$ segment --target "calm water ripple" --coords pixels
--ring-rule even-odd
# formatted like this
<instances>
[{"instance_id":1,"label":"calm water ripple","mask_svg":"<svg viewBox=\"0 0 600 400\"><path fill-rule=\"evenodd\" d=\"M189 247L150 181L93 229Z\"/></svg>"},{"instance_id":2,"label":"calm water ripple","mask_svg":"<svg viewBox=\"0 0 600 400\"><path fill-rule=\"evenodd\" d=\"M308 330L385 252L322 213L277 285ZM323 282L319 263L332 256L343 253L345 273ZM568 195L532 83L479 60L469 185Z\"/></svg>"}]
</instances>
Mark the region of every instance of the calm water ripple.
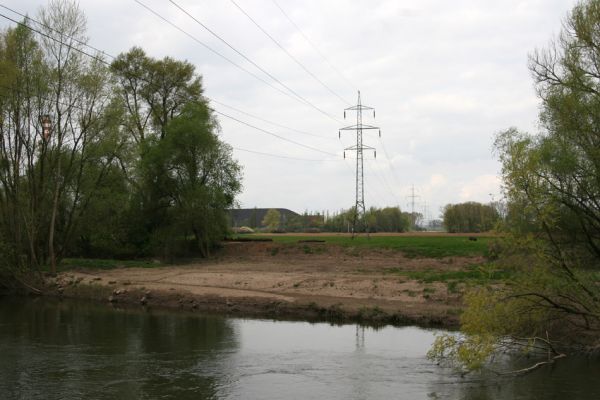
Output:
<instances>
[{"instance_id":1,"label":"calm water ripple","mask_svg":"<svg viewBox=\"0 0 600 400\"><path fill-rule=\"evenodd\" d=\"M0 399L262 399L498 399L600 399L600 366L598 361L581 358L566 359L554 368L541 369L523 378L509 379L474 374L467 379L460 378L451 370L437 367L424 357L437 331L411 327L387 327L379 330L353 325L338 326L324 323L291 322L233 319L222 317L137 310L117 310L103 305L43 299L0 298ZM519 366L515 361L506 368Z\"/></svg>"}]
</instances>

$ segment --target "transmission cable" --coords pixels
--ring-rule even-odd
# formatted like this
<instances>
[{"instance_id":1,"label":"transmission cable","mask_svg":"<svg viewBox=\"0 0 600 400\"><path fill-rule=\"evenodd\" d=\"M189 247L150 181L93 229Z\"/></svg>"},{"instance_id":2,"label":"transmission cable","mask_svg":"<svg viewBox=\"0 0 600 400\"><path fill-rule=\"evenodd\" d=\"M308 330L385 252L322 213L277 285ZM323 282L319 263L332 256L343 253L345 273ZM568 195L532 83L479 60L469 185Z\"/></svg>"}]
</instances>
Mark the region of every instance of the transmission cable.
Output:
<instances>
[{"instance_id":1,"label":"transmission cable","mask_svg":"<svg viewBox=\"0 0 600 400\"><path fill-rule=\"evenodd\" d=\"M277 2L276 0L272 0L275 5L292 25L294 26L304 39L329 66L344 80L353 91L357 90L354 84L340 71L331 63L328 59L309 38L304 33L300 28L289 16Z\"/></svg>"},{"instance_id":2,"label":"transmission cable","mask_svg":"<svg viewBox=\"0 0 600 400\"><path fill-rule=\"evenodd\" d=\"M284 137L251 124L209 107L209 109L218 114L242 124L262 132L278 138L281 140L286 141L305 148L335 157L338 155L310 146L306 145ZM24 23L15 20L5 15L0 13L0 16L41 35L62 45L79 52L93 59L101 62L108 66L111 66L108 62L99 57L93 55L69 44L65 43L61 40L46 34ZM62 34L66 37L73 39L71 36ZM91 48L92 46L85 45ZM108 54L106 53L102 52L100 53Z\"/></svg>"},{"instance_id":3,"label":"transmission cable","mask_svg":"<svg viewBox=\"0 0 600 400\"><path fill-rule=\"evenodd\" d=\"M0 13L0 16L28 29L32 31L37 33L42 36L59 43L60 44L78 52L87 56L106 65L111 65L107 61L98 56L93 56L95 55L90 54L83 50L66 43L59 39L55 38L32 27L24 23L15 20L5 15ZM71 37L67 35L63 36Z\"/></svg>"},{"instance_id":4,"label":"transmission cable","mask_svg":"<svg viewBox=\"0 0 600 400\"><path fill-rule=\"evenodd\" d=\"M377 168L377 164L374 160L370 160L370 159L366 161L371 165L371 166L370 170L375 172L375 176L381 181L383 182L387 190L391 195L398 205L400 204L397 197L384 174L381 170L381 173Z\"/></svg>"},{"instance_id":5,"label":"transmission cable","mask_svg":"<svg viewBox=\"0 0 600 400\"><path fill-rule=\"evenodd\" d=\"M115 59L115 57L87 43L72 36L68 35L37 20L27 15L21 13L2 4L0 4L0 8L1 7L9 11L22 17L26 20L30 20L43 27L54 32L60 34L58 35L64 36L76 42L81 45L85 46L107 56L112 59Z\"/></svg>"},{"instance_id":6,"label":"transmission cable","mask_svg":"<svg viewBox=\"0 0 600 400\"><path fill-rule=\"evenodd\" d=\"M323 136L301 130L274 122L255 115L249 113L239 109L230 105L225 104L214 99L215 98L204 97L212 102L224 107L228 108L240 113L269 124L277 127L290 130L295 132L301 134L322 139L333 140L338 141L334 138L329 136Z\"/></svg>"},{"instance_id":7,"label":"transmission cable","mask_svg":"<svg viewBox=\"0 0 600 400\"><path fill-rule=\"evenodd\" d=\"M300 101L316 110L336 122L341 123L338 119L315 105L303 97L284 83L267 71L251 59L220 36L178 4L173 0L168 1L194 21L227 46L270 78L285 88L296 97ZM141 4L139 0L134 0L137 2Z\"/></svg>"},{"instance_id":8,"label":"transmission cable","mask_svg":"<svg viewBox=\"0 0 600 400\"><path fill-rule=\"evenodd\" d=\"M332 156L337 157L337 155L333 153L329 152L307 145L301 143L269 131L246 122L224 113L213 108L208 108L216 113L232 120L264 133L278 138L281 140L286 141L305 148L328 155Z\"/></svg>"},{"instance_id":9,"label":"transmission cable","mask_svg":"<svg viewBox=\"0 0 600 400\"><path fill-rule=\"evenodd\" d=\"M312 162L323 162L338 161L341 159L309 159L287 156L280 155L269 153L256 151L243 148L235 147L232 146L233 149L240 151L266 156L277 158L294 160Z\"/></svg>"},{"instance_id":10,"label":"transmission cable","mask_svg":"<svg viewBox=\"0 0 600 400\"><path fill-rule=\"evenodd\" d=\"M400 180L399 180L392 162L391 158L390 158L385 145L382 138L380 136L379 140L381 144L384 154L389 164L392 175L396 184L400 187Z\"/></svg>"},{"instance_id":11,"label":"transmission cable","mask_svg":"<svg viewBox=\"0 0 600 400\"><path fill-rule=\"evenodd\" d=\"M165 22L202 46L214 54L220 57L233 65L237 68L246 73L282 94L298 102L298 99L287 92L274 85L266 80L245 68L237 63L226 56L215 50L186 31L174 23L170 21L145 4L138 0L134 0L134 1Z\"/></svg>"},{"instance_id":12,"label":"transmission cable","mask_svg":"<svg viewBox=\"0 0 600 400\"><path fill-rule=\"evenodd\" d=\"M257 28L261 31L291 59L297 64L308 74L322 86L328 91L339 99L343 104L352 105L343 98L336 92L333 90L320 79L295 57L278 41L270 34L254 19L239 5L237 4L235 0L230 0L230 2L242 12Z\"/></svg>"}]
</instances>

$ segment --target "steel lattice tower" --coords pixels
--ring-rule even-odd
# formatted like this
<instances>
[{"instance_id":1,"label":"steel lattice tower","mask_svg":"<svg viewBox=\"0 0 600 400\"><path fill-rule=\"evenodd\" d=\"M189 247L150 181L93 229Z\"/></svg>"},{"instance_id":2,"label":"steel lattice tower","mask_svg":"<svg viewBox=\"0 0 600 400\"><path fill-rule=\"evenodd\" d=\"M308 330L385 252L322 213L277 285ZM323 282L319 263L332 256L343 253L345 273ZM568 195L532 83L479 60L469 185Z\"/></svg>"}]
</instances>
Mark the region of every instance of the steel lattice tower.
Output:
<instances>
[{"instance_id":1,"label":"steel lattice tower","mask_svg":"<svg viewBox=\"0 0 600 400\"><path fill-rule=\"evenodd\" d=\"M376 149L372 147L363 145L363 130L368 130L375 129L379 130L379 135L381 138L381 132L379 128L371 125L364 125L362 122L362 110L373 110L373 118L375 118L375 108L362 105L360 91L358 91L358 98L357 105L344 109L344 118L346 118L346 111L356 111L356 125L348 126L340 129L339 136L341 138L341 131L344 130L356 131L356 145L346 148L344 152L344 159L346 150L355 151L357 155L356 160L356 179L355 202L355 212L353 220L353 225L352 232L353 236L360 231L367 231L365 218L364 183L364 175L363 154L364 150L373 150L376 159Z\"/></svg>"}]
</instances>

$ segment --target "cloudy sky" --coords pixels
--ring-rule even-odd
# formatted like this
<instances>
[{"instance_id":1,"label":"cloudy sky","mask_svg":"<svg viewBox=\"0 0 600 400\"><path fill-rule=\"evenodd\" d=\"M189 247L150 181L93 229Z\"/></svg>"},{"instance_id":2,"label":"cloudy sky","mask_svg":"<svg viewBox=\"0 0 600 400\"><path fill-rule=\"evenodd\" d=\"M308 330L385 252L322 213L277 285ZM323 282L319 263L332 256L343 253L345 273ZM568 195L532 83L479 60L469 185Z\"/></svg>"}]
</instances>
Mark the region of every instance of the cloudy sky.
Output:
<instances>
[{"instance_id":1,"label":"cloudy sky","mask_svg":"<svg viewBox=\"0 0 600 400\"><path fill-rule=\"evenodd\" d=\"M365 152L365 199L367 207L397 205L408 211L412 184L417 195L415 208L435 219L444 204L473 200L484 202L500 198L499 165L491 151L494 134L511 126L535 132L539 104L527 66L527 54L544 46L559 32L564 17L576 2L572 0L421 0L358 1L354 0L174 0L181 9L168 0L138 0L187 33L158 18L134 0L80 0L80 7L87 16L89 43L113 56L139 45L154 57L170 56L192 62L203 77L205 93L216 110L283 138L287 141L220 115L222 139L234 147L234 155L244 167L244 189L238 200L243 207L284 207L300 212L307 210L337 210L354 205L355 160L349 151L343 159L343 148L354 145L357 137L348 131L338 140L338 128L355 123L353 113L344 122L343 109L357 102L357 91L361 90L363 104L376 108L376 119L365 113L363 122L381 127L381 140L374 131L365 132L364 143L377 149L376 160L371 152ZM2 0L1 4L35 17L46 1L33 0ZM231 45L237 53L190 17L195 18ZM197 42L202 42L225 57L220 57ZM244 13L248 14L275 42L257 27ZM3 18L0 25L4 27L12 24ZM0 13L15 17L3 9Z\"/></svg>"}]
</instances>

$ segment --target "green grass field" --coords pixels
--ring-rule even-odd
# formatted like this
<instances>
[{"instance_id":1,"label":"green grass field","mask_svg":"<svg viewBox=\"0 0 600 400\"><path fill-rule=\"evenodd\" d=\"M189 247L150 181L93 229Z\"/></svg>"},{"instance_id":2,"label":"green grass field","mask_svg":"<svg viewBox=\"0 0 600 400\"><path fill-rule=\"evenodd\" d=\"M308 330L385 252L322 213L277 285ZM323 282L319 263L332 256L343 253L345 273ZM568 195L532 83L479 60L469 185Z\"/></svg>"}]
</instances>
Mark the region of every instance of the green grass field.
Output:
<instances>
[{"instance_id":1,"label":"green grass field","mask_svg":"<svg viewBox=\"0 0 600 400\"><path fill-rule=\"evenodd\" d=\"M471 241L468 237L454 236L373 236L369 237L361 236L353 239L348 236L322 236L252 235L242 235L245 240L270 238L275 243L286 245L298 245L303 246L307 254L319 254L326 250L316 246L312 246L307 243L300 243L307 240L324 240L325 244L341 246L358 250L362 248L369 249L385 249L401 252L408 257L415 258L424 257L433 258L471 256L486 256L489 242L495 239L490 237L478 237L476 241ZM59 271L71 270L79 268L94 269L112 269L125 267L150 268L158 267L165 264L159 262L148 260L83 259L79 258L65 258L58 267ZM433 278L423 271L424 276L416 276L410 278L429 280L445 280L444 277ZM470 272L470 274L478 274L478 272Z\"/></svg>"},{"instance_id":2,"label":"green grass field","mask_svg":"<svg viewBox=\"0 0 600 400\"><path fill-rule=\"evenodd\" d=\"M448 271L440 270L407 271L397 268L388 268L385 273L403 276L412 279L427 283L436 282L449 282L453 281L466 283L469 282L479 284L487 283L495 281L501 281L509 279L514 275L513 271L495 268L493 264L488 264L469 266L463 270Z\"/></svg>"},{"instance_id":3,"label":"green grass field","mask_svg":"<svg viewBox=\"0 0 600 400\"><path fill-rule=\"evenodd\" d=\"M154 268L164 265L163 263L147 260L125 260L103 259L70 258L67 258L62 260L58 268L59 271L71 270L79 268L90 269L101 269L106 270L120 268Z\"/></svg>"},{"instance_id":4,"label":"green grass field","mask_svg":"<svg viewBox=\"0 0 600 400\"><path fill-rule=\"evenodd\" d=\"M275 243L294 244L304 240L323 240L328 244L350 247L375 249L379 248L400 251L408 257L426 257L437 258L457 256L486 256L488 249L488 243L495 238L487 237L478 237L476 241L469 240L468 236L374 236L368 237L360 236L353 239L348 236L308 236L264 235L243 235L244 238L250 239L254 238L258 239L271 238Z\"/></svg>"}]
</instances>

